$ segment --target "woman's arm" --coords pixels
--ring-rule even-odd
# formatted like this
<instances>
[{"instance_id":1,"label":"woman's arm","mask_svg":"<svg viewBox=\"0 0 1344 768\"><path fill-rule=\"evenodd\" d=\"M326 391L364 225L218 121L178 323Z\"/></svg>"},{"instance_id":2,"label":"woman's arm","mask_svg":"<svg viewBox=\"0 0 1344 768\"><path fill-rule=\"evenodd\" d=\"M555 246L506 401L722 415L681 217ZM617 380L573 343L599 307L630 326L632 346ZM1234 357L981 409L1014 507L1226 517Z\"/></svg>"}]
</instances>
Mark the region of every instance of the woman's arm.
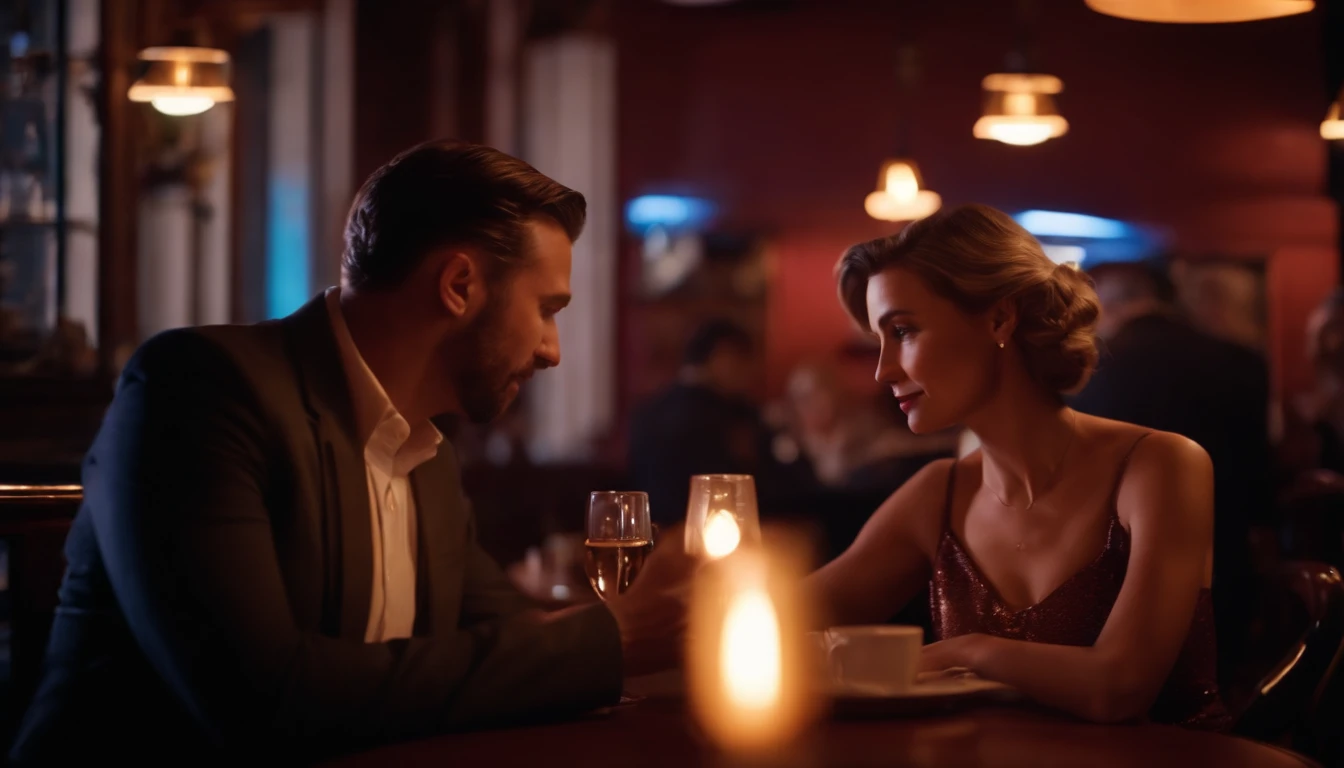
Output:
<instances>
[{"instance_id":1,"label":"woman's arm","mask_svg":"<svg viewBox=\"0 0 1344 768\"><path fill-rule=\"evenodd\" d=\"M1118 503L1121 517L1129 522L1131 549L1128 568L1119 596L1094 647L1047 645L980 635L964 635L925 647L922 667L927 670L965 665L981 676L1013 686L1032 699L1093 721L1110 722L1139 718L1149 711L1176 661L1190 629L1198 595L1208 572L1213 529L1213 466L1204 450L1188 439L1168 433L1155 433L1136 448L1120 488Z\"/></svg>"},{"instance_id":2,"label":"woman's arm","mask_svg":"<svg viewBox=\"0 0 1344 768\"><path fill-rule=\"evenodd\" d=\"M818 609L821 626L882 622L888 620L909 602L928 581L931 558L942 528L942 517L952 460L946 458L925 466L892 494L872 516L851 546L837 558L808 577L805 584Z\"/></svg>"}]
</instances>

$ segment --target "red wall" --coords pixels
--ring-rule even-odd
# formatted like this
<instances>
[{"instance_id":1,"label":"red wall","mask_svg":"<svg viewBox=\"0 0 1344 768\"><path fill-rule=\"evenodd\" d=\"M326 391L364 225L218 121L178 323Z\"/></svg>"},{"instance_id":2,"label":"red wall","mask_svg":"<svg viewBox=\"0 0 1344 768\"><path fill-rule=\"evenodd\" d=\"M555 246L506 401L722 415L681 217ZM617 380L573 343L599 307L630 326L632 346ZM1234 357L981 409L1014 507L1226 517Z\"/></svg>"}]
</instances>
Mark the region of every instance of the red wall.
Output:
<instances>
[{"instance_id":1,"label":"red wall","mask_svg":"<svg viewBox=\"0 0 1344 768\"><path fill-rule=\"evenodd\" d=\"M915 3L821 0L763 7L678 8L652 0L622 0L615 17L620 56L620 181L624 196L675 190L705 195L720 203L724 225L760 228L770 234L776 256L767 331L768 387L777 393L790 367L803 357L835 350L851 331L834 297L830 268L846 244L891 231L861 210L882 159L893 154L899 113L910 121L911 147L929 185L949 204L977 201L1012 210L1039 208L1086 212L1163 227L1180 250L1268 257L1275 380L1292 390L1304 384L1301 317L1335 282L1334 205L1324 196L1325 148L1316 131L1328 103L1323 80L1320 13L1250 24L1193 26L1140 24L1094 14L1079 0L1046 0L1036 36L1044 70L1065 80L1059 106L1071 125L1068 135L1035 147L1012 147L971 138L983 75L1000 70L1013 39L1015 3L980 0ZM902 95L895 76L897 40L916 39L922 48L923 76L913 99Z\"/></svg>"}]
</instances>

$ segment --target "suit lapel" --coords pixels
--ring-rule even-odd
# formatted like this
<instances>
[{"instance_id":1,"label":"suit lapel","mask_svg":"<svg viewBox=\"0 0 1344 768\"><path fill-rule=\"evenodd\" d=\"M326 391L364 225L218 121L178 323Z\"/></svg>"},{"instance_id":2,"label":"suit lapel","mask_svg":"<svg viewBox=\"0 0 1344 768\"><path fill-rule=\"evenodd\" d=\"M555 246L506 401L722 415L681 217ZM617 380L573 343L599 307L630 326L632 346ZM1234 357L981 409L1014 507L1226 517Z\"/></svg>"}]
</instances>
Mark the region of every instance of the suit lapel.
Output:
<instances>
[{"instance_id":1,"label":"suit lapel","mask_svg":"<svg viewBox=\"0 0 1344 768\"><path fill-rule=\"evenodd\" d=\"M327 458L327 471L335 490L333 501L324 511L329 520L339 520L340 572L336 579L340 610L340 635L345 638L362 640L365 636L369 618L373 574L372 551L372 521L368 486L362 452L356 450L352 441L344 434L332 434L328 428L322 439Z\"/></svg>"},{"instance_id":2,"label":"suit lapel","mask_svg":"<svg viewBox=\"0 0 1344 768\"><path fill-rule=\"evenodd\" d=\"M322 293L284 320L291 357L295 361L316 441L322 454L324 496L322 529L329 531L325 591L336 598L327 602L337 608L338 617L324 617L324 626L338 626L341 638L362 640L366 633L372 592L372 553L371 514L362 445L358 441L352 400Z\"/></svg>"},{"instance_id":3,"label":"suit lapel","mask_svg":"<svg viewBox=\"0 0 1344 768\"><path fill-rule=\"evenodd\" d=\"M453 613L442 599L450 579L449 564L442 549L449 532L445 517L453 506L454 490L450 481L451 473L444 467L441 457L423 464L409 475L415 502L418 545L417 580L417 612L415 634L422 635L448 630L451 625L444 626Z\"/></svg>"}]
</instances>

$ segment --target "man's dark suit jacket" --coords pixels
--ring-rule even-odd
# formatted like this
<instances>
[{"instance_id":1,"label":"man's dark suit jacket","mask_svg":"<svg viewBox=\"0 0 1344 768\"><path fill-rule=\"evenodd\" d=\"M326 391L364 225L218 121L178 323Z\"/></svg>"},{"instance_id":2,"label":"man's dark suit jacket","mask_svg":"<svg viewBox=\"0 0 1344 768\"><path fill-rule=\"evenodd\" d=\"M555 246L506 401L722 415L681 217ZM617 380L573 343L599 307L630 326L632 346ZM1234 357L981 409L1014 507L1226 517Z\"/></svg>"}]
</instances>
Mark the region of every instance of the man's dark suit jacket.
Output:
<instances>
[{"instance_id":1,"label":"man's dark suit jacket","mask_svg":"<svg viewBox=\"0 0 1344 768\"><path fill-rule=\"evenodd\" d=\"M68 565L41 682L10 757L17 762L65 764L79 758L158 757L195 762L308 758L452 730L584 710L619 700L623 654L615 620L601 605L540 621L479 545L450 445L409 475L417 506L417 617L413 639L366 645L372 574L371 520L362 445L355 435L352 403L322 296L288 318L253 326L222 326L168 332L146 342L127 365L104 423L84 462L85 501L65 545Z\"/></svg>"},{"instance_id":2,"label":"man's dark suit jacket","mask_svg":"<svg viewBox=\"0 0 1344 768\"><path fill-rule=\"evenodd\" d=\"M1080 411L1183 435L1201 445L1211 456L1215 478L1214 595L1221 667L1237 662L1249 628L1253 578L1249 539L1251 523L1271 513L1271 451L1268 436L1269 385L1267 364L1255 351L1204 333L1177 318L1156 314L1130 320L1104 348L1095 376L1071 404Z\"/></svg>"}]
</instances>

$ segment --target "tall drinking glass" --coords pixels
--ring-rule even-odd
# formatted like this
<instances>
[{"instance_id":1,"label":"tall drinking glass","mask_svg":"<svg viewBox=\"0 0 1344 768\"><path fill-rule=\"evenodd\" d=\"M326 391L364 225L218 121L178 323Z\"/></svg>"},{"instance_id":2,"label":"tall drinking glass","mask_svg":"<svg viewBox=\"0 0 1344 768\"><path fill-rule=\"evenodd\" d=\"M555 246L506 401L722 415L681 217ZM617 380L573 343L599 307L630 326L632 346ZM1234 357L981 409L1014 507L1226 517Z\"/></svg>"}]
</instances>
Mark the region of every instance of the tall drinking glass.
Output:
<instances>
[{"instance_id":1,"label":"tall drinking glass","mask_svg":"<svg viewBox=\"0 0 1344 768\"><path fill-rule=\"evenodd\" d=\"M647 494L642 492L597 491L591 493L588 509L585 571L595 592L603 600L627 590L636 578L653 546L651 521Z\"/></svg>"},{"instance_id":2,"label":"tall drinking glass","mask_svg":"<svg viewBox=\"0 0 1344 768\"><path fill-rule=\"evenodd\" d=\"M692 476L685 534L685 546L688 553L715 559L726 556L745 543L752 544L759 543L761 535L754 478L750 475L715 474Z\"/></svg>"}]
</instances>

